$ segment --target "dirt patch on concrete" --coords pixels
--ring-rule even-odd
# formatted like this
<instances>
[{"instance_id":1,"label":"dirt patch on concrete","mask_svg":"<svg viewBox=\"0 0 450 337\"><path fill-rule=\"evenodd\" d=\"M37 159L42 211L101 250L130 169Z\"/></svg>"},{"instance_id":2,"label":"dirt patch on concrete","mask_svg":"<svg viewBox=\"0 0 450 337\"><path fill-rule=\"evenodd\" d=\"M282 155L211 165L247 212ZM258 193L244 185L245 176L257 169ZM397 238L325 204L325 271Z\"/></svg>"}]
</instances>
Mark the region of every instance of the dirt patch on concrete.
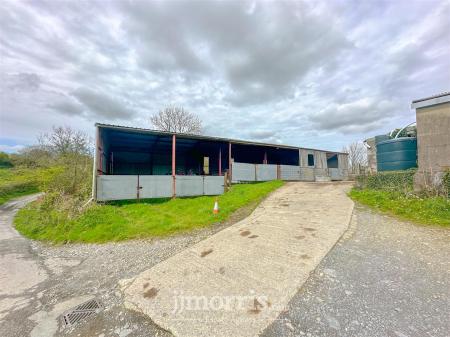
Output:
<instances>
[{"instance_id":1,"label":"dirt patch on concrete","mask_svg":"<svg viewBox=\"0 0 450 337\"><path fill-rule=\"evenodd\" d=\"M243 231L239 234L242 236L247 236L251 234L251 232L247 230Z\"/></svg>"},{"instance_id":2,"label":"dirt patch on concrete","mask_svg":"<svg viewBox=\"0 0 450 337\"><path fill-rule=\"evenodd\" d=\"M200 255L202 257L204 257L208 255L213 252L213 249L207 249L209 250L202 251Z\"/></svg>"},{"instance_id":3,"label":"dirt patch on concrete","mask_svg":"<svg viewBox=\"0 0 450 337\"><path fill-rule=\"evenodd\" d=\"M144 298L152 298L156 297L157 293L158 293L158 289L157 289L153 287L151 288L145 292L144 293Z\"/></svg>"}]
</instances>

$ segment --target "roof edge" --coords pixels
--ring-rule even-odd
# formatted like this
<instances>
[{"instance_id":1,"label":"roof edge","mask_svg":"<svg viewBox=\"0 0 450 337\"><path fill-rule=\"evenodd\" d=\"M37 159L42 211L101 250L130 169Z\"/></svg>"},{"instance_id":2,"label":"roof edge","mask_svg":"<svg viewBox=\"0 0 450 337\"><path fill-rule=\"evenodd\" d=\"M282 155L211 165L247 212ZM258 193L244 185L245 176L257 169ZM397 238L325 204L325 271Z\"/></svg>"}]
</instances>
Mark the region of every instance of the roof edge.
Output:
<instances>
[{"instance_id":1,"label":"roof edge","mask_svg":"<svg viewBox=\"0 0 450 337\"><path fill-rule=\"evenodd\" d=\"M325 150L313 148L308 148L288 145L280 144L276 144L243 140L211 136L192 134L171 132L151 129L117 125L96 122L95 127L123 130L126 131L148 133L164 135L178 135L182 137L198 139L211 140L221 141L226 142L230 142L233 144L240 144L262 146L290 149L296 150L300 149L316 151L336 153L337 154L342 154L349 155L345 152Z\"/></svg>"},{"instance_id":2,"label":"roof edge","mask_svg":"<svg viewBox=\"0 0 450 337\"><path fill-rule=\"evenodd\" d=\"M450 92L445 92L443 93L425 98L414 100L413 100L411 104L411 108L415 109L420 108L446 103L450 102Z\"/></svg>"}]
</instances>

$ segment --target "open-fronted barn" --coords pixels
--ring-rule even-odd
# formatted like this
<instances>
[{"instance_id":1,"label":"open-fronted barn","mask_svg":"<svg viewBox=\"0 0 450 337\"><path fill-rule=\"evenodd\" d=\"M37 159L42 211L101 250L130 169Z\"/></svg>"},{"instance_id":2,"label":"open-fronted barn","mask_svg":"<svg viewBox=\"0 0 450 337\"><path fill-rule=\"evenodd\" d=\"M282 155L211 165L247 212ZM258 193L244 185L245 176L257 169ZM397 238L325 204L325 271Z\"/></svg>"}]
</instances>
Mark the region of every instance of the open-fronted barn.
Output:
<instances>
[{"instance_id":1,"label":"open-fronted barn","mask_svg":"<svg viewBox=\"0 0 450 337\"><path fill-rule=\"evenodd\" d=\"M96 124L96 141L93 180L93 198L99 201L129 199L170 197L179 196L216 195L223 193L226 181L239 182L275 180L312 181L343 180L347 177L348 158L346 153L303 148L277 144L269 144L207 136L174 133L104 124Z\"/></svg>"}]
</instances>

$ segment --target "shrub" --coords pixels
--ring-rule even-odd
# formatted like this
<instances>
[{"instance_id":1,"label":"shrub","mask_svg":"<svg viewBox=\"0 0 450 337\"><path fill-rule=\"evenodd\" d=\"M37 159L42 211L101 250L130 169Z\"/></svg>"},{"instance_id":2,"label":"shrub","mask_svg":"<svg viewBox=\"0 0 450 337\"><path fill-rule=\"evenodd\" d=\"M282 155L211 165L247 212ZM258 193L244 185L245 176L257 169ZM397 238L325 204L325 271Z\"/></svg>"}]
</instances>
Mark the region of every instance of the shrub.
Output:
<instances>
[{"instance_id":1,"label":"shrub","mask_svg":"<svg viewBox=\"0 0 450 337\"><path fill-rule=\"evenodd\" d=\"M6 153L2 152L0 152L0 168L8 168L13 166L10 156Z\"/></svg>"},{"instance_id":2,"label":"shrub","mask_svg":"<svg viewBox=\"0 0 450 337\"><path fill-rule=\"evenodd\" d=\"M447 169L442 178L442 181L444 192L448 198L449 196L450 198L450 169Z\"/></svg>"},{"instance_id":3,"label":"shrub","mask_svg":"<svg viewBox=\"0 0 450 337\"><path fill-rule=\"evenodd\" d=\"M402 171L397 171L379 172L375 174L369 175L362 175L357 177L357 186L360 188L365 188L377 190L395 191L407 193L413 191L414 174L416 173L416 169L412 169L408 170Z\"/></svg>"}]
</instances>

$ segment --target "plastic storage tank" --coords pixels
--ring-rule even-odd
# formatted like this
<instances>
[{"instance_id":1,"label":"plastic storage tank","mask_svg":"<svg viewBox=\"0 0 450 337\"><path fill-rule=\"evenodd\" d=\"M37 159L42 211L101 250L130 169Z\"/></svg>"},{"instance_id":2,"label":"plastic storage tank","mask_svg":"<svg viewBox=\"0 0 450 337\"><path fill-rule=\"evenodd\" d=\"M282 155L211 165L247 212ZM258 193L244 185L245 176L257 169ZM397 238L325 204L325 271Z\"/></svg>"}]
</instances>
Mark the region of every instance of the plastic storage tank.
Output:
<instances>
[{"instance_id":1,"label":"plastic storage tank","mask_svg":"<svg viewBox=\"0 0 450 337\"><path fill-rule=\"evenodd\" d=\"M377 171L384 171L405 170L411 168L417 167L417 139L412 137L401 137L403 138L398 138L381 141L376 145L377 151Z\"/></svg>"}]
</instances>

